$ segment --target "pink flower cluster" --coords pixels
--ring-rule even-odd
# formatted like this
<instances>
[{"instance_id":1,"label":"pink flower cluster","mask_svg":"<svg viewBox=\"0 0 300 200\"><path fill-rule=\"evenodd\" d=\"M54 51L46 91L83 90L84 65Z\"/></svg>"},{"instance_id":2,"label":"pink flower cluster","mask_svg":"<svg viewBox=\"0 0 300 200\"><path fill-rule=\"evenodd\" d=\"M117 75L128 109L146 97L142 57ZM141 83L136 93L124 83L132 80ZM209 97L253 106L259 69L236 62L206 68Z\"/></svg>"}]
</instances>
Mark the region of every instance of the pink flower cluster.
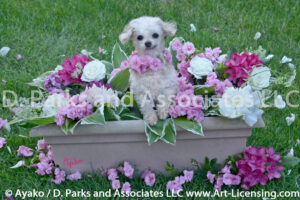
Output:
<instances>
[{"instance_id":1,"label":"pink flower cluster","mask_svg":"<svg viewBox=\"0 0 300 200\"><path fill-rule=\"evenodd\" d=\"M205 48L205 52L203 53L198 54L197 56L205 58L211 61L214 65L215 67L217 64L224 63L226 60L226 54L220 56L220 53L222 53L222 50L218 47L217 47L213 49L209 47L210 48Z\"/></svg>"},{"instance_id":2,"label":"pink flower cluster","mask_svg":"<svg viewBox=\"0 0 300 200\"><path fill-rule=\"evenodd\" d=\"M17 154L18 156L22 156L29 157L33 155L32 149L29 148L23 145L18 147L20 148L18 149Z\"/></svg>"},{"instance_id":3,"label":"pink flower cluster","mask_svg":"<svg viewBox=\"0 0 300 200\"><path fill-rule=\"evenodd\" d=\"M210 86L214 86L215 90L215 93L220 96L222 96L227 86L228 87L232 87L232 83L227 79L224 81L220 81L222 80L217 79L217 75L216 72L211 72L207 77L205 84L205 85Z\"/></svg>"},{"instance_id":4,"label":"pink flower cluster","mask_svg":"<svg viewBox=\"0 0 300 200\"><path fill-rule=\"evenodd\" d=\"M44 87L46 91L50 92L50 93L61 89L61 82L62 82L59 75L55 74L56 73L52 73L45 78Z\"/></svg>"},{"instance_id":5,"label":"pink flower cluster","mask_svg":"<svg viewBox=\"0 0 300 200\"><path fill-rule=\"evenodd\" d=\"M126 60L122 62L119 68L116 68L111 72L110 77L112 77L116 75L117 73L123 69L129 68L130 65L129 60Z\"/></svg>"},{"instance_id":6,"label":"pink flower cluster","mask_svg":"<svg viewBox=\"0 0 300 200\"><path fill-rule=\"evenodd\" d=\"M145 170L143 174L141 175L141 179L144 180L145 184L148 186L153 186L155 183L156 177L154 173L153 173L149 170Z\"/></svg>"},{"instance_id":7,"label":"pink flower cluster","mask_svg":"<svg viewBox=\"0 0 300 200\"><path fill-rule=\"evenodd\" d=\"M95 85L100 88L103 86L107 89L113 89L113 87L108 83L104 84L101 80L97 82L93 81L89 82L88 88L89 87L93 87L93 85Z\"/></svg>"},{"instance_id":8,"label":"pink flower cluster","mask_svg":"<svg viewBox=\"0 0 300 200\"><path fill-rule=\"evenodd\" d=\"M129 162L125 161L123 164L123 166L121 166L117 169L113 168L111 168L102 172L102 176L107 176L108 178L108 180L112 181L112 188L115 190L117 190L121 188L121 184L119 180L117 179L119 178L118 171L126 177L132 179L133 177L134 172L134 168L131 166ZM126 193L130 193L131 191L131 187L129 182L125 182L122 187L121 192Z\"/></svg>"},{"instance_id":9,"label":"pink flower cluster","mask_svg":"<svg viewBox=\"0 0 300 200\"><path fill-rule=\"evenodd\" d=\"M231 171L232 165L226 165L221 171L220 175L218 176L208 171L207 176L208 180L213 184L215 180L215 189L220 191L223 184L230 186L233 185L241 185L241 188L248 189L260 183L262 185L266 185L267 181L276 178L280 178L281 176L280 172L284 169L284 166L276 165L282 161L280 159L281 155L274 152L273 146L268 149L264 147L258 148L251 146L246 148L245 152L243 154L243 158L240 158L235 164L238 170L237 175L232 174Z\"/></svg>"},{"instance_id":10,"label":"pink flower cluster","mask_svg":"<svg viewBox=\"0 0 300 200\"><path fill-rule=\"evenodd\" d=\"M245 52L241 54L237 53L232 54L230 60L225 61L225 66L229 68L224 71L229 75L228 79L239 86L241 86L249 76L249 74L254 66L258 67L262 66L263 62L259 59L259 55L252 53L251 55L249 52Z\"/></svg>"},{"instance_id":11,"label":"pink flower cluster","mask_svg":"<svg viewBox=\"0 0 300 200\"><path fill-rule=\"evenodd\" d=\"M73 58L67 58L62 65L63 69L58 72L58 76L59 75L62 82L65 86L74 83L82 83L81 79L82 71L85 65L89 62L90 62L89 58L80 54L75 55L74 53Z\"/></svg>"},{"instance_id":12,"label":"pink flower cluster","mask_svg":"<svg viewBox=\"0 0 300 200\"><path fill-rule=\"evenodd\" d=\"M67 105L66 107L62 107L58 112L56 116L55 121L58 126L62 126L65 123L66 117L73 120L79 120L83 118L92 114L93 114L93 105L87 101L84 95L76 94L78 95L72 96L72 97L68 99Z\"/></svg>"},{"instance_id":13,"label":"pink flower cluster","mask_svg":"<svg viewBox=\"0 0 300 200\"><path fill-rule=\"evenodd\" d=\"M171 107L169 111L170 115L174 118L176 118L180 116L187 116L188 121L189 120L193 119L197 122L201 122L204 118L204 114L202 110L203 108L203 98L199 96L195 96L194 93L194 88L192 84L188 83L187 85L186 81L186 77L181 77L180 79L179 77L179 91L176 96L175 99L175 106Z\"/></svg>"},{"instance_id":14,"label":"pink flower cluster","mask_svg":"<svg viewBox=\"0 0 300 200\"><path fill-rule=\"evenodd\" d=\"M186 42L182 45L181 41L177 39L175 39L172 43L171 45L173 50L176 51L176 58L181 61L186 61L184 60L188 57L187 56L191 55L195 52L195 48L193 43L189 42Z\"/></svg>"},{"instance_id":15,"label":"pink flower cluster","mask_svg":"<svg viewBox=\"0 0 300 200\"><path fill-rule=\"evenodd\" d=\"M194 173L195 172L191 171L184 170L184 174L183 176L179 176L175 177L175 179L171 181L168 182L166 188L166 189L170 191L174 194L178 194L178 192L179 192L183 189L182 186L184 184L188 182L191 182L193 178Z\"/></svg>"},{"instance_id":16,"label":"pink flower cluster","mask_svg":"<svg viewBox=\"0 0 300 200\"><path fill-rule=\"evenodd\" d=\"M5 138L1 137L0 138L0 148L2 148L6 143L6 142Z\"/></svg>"}]
</instances>

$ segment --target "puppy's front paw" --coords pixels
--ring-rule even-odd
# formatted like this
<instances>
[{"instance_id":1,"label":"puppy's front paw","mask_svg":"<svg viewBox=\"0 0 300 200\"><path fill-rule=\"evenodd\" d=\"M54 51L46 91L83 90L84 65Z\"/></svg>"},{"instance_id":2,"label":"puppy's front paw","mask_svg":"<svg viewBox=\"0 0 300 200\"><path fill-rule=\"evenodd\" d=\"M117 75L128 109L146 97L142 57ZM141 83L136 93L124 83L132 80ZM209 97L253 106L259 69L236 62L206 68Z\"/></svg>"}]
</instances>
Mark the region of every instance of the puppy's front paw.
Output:
<instances>
[{"instance_id":1,"label":"puppy's front paw","mask_svg":"<svg viewBox=\"0 0 300 200\"><path fill-rule=\"evenodd\" d=\"M156 125L156 124L158 120L157 116L155 112L152 112L150 115L150 113L145 115L144 118L144 119L148 124L152 126Z\"/></svg>"},{"instance_id":2,"label":"puppy's front paw","mask_svg":"<svg viewBox=\"0 0 300 200\"><path fill-rule=\"evenodd\" d=\"M159 119L163 120L167 118L169 114L169 109L165 107L161 108L159 108L157 112Z\"/></svg>"}]
</instances>

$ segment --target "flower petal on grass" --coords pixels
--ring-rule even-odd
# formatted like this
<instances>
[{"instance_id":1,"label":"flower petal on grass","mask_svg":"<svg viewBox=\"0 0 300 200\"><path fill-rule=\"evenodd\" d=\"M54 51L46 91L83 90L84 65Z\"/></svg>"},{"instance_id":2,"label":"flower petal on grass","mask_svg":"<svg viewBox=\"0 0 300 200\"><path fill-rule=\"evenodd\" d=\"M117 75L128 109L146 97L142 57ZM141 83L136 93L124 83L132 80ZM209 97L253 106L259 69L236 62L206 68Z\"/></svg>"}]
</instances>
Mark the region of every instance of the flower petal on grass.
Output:
<instances>
[{"instance_id":1,"label":"flower petal on grass","mask_svg":"<svg viewBox=\"0 0 300 200\"><path fill-rule=\"evenodd\" d=\"M18 168L22 166L25 166L25 161L23 160L19 161L18 162L18 163L11 167L9 168L15 169L13 168Z\"/></svg>"},{"instance_id":2,"label":"flower petal on grass","mask_svg":"<svg viewBox=\"0 0 300 200\"><path fill-rule=\"evenodd\" d=\"M5 57L8 53L10 50L10 48L8 47L2 47L0 50L0 56Z\"/></svg>"},{"instance_id":3,"label":"flower petal on grass","mask_svg":"<svg viewBox=\"0 0 300 200\"><path fill-rule=\"evenodd\" d=\"M291 117L286 117L286 121L289 127L292 123L293 123L295 119L295 115L292 113L291 112Z\"/></svg>"},{"instance_id":4,"label":"flower petal on grass","mask_svg":"<svg viewBox=\"0 0 300 200\"><path fill-rule=\"evenodd\" d=\"M259 32L257 32L254 37L254 40L258 40L261 36L261 33Z\"/></svg>"}]
</instances>

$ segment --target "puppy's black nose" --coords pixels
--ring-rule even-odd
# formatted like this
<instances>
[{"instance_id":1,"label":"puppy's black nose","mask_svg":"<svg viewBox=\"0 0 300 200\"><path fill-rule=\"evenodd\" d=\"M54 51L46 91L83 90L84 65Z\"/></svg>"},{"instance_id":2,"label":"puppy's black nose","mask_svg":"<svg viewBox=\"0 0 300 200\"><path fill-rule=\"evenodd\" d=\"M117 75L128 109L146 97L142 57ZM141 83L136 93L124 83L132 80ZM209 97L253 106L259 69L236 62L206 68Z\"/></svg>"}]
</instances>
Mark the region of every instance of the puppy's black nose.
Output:
<instances>
[{"instance_id":1,"label":"puppy's black nose","mask_svg":"<svg viewBox=\"0 0 300 200\"><path fill-rule=\"evenodd\" d=\"M145 42L145 46L148 48L152 46L152 43L150 42Z\"/></svg>"}]
</instances>

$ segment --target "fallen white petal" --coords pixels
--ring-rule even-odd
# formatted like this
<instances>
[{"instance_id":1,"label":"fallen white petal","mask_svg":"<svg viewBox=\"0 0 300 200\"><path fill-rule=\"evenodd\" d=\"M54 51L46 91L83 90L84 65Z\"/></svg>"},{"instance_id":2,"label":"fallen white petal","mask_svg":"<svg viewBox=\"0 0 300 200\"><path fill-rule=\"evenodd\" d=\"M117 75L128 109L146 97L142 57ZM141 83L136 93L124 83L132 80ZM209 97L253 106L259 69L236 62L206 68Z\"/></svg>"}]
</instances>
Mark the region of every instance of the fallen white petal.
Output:
<instances>
[{"instance_id":1,"label":"fallen white petal","mask_svg":"<svg viewBox=\"0 0 300 200\"><path fill-rule=\"evenodd\" d=\"M12 154L11 148L8 146L6 146L9 153Z\"/></svg>"},{"instance_id":2,"label":"fallen white petal","mask_svg":"<svg viewBox=\"0 0 300 200\"><path fill-rule=\"evenodd\" d=\"M281 109L285 108L286 104L283 100L281 95L278 95L275 100L275 107L279 109Z\"/></svg>"},{"instance_id":3,"label":"fallen white petal","mask_svg":"<svg viewBox=\"0 0 300 200\"><path fill-rule=\"evenodd\" d=\"M290 169L289 168L287 175L289 175L290 174L292 170Z\"/></svg>"},{"instance_id":4,"label":"fallen white petal","mask_svg":"<svg viewBox=\"0 0 300 200\"><path fill-rule=\"evenodd\" d=\"M282 64L287 63L292 61L292 58L286 57L288 56L283 56L283 57L280 62Z\"/></svg>"},{"instance_id":5,"label":"fallen white petal","mask_svg":"<svg viewBox=\"0 0 300 200\"><path fill-rule=\"evenodd\" d=\"M257 32L254 37L254 40L258 40L261 36L261 33L259 32Z\"/></svg>"},{"instance_id":6,"label":"fallen white petal","mask_svg":"<svg viewBox=\"0 0 300 200\"><path fill-rule=\"evenodd\" d=\"M292 123L293 123L295 119L295 116L292 112L291 117L286 117L286 121L289 127Z\"/></svg>"},{"instance_id":7,"label":"fallen white petal","mask_svg":"<svg viewBox=\"0 0 300 200\"><path fill-rule=\"evenodd\" d=\"M266 61L270 61L274 56L273 54L269 54L265 59Z\"/></svg>"},{"instance_id":8,"label":"fallen white petal","mask_svg":"<svg viewBox=\"0 0 300 200\"><path fill-rule=\"evenodd\" d=\"M190 29L191 32L196 32L196 28L194 24L190 24L191 31Z\"/></svg>"},{"instance_id":9,"label":"fallen white petal","mask_svg":"<svg viewBox=\"0 0 300 200\"><path fill-rule=\"evenodd\" d=\"M290 151L287 155L288 156L293 157L294 155L294 149L292 147Z\"/></svg>"},{"instance_id":10,"label":"fallen white petal","mask_svg":"<svg viewBox=\"0 0 300 200\"><path fill-rule=\"evenodd\" d=\"M8 53L10 50L10 48L8 47L2 47L0 50L0 56L5 57Z\"/></svg>"},{"instance_id":11,"label":"fallen white petal","mask_svg":"<svg viewBox=\"0 0 300 200\"><path fill-rule=\"evenodd\" d=\"M25 162L26 161L22 160L20 161L15 165L9 168L18 168L22 166L25 166Z\"/></svg>"},{"instance_id":12,"label":"fallen white petal","mask_svg":"<svg viewBox=\"0 0 300 200\"><path fill-rule=\"evenodd\" d=\"M85 56L89 56L93 53L92 52L88 52L88 51L84 49L80 52Z\"/></svg>"}]
</instances>

